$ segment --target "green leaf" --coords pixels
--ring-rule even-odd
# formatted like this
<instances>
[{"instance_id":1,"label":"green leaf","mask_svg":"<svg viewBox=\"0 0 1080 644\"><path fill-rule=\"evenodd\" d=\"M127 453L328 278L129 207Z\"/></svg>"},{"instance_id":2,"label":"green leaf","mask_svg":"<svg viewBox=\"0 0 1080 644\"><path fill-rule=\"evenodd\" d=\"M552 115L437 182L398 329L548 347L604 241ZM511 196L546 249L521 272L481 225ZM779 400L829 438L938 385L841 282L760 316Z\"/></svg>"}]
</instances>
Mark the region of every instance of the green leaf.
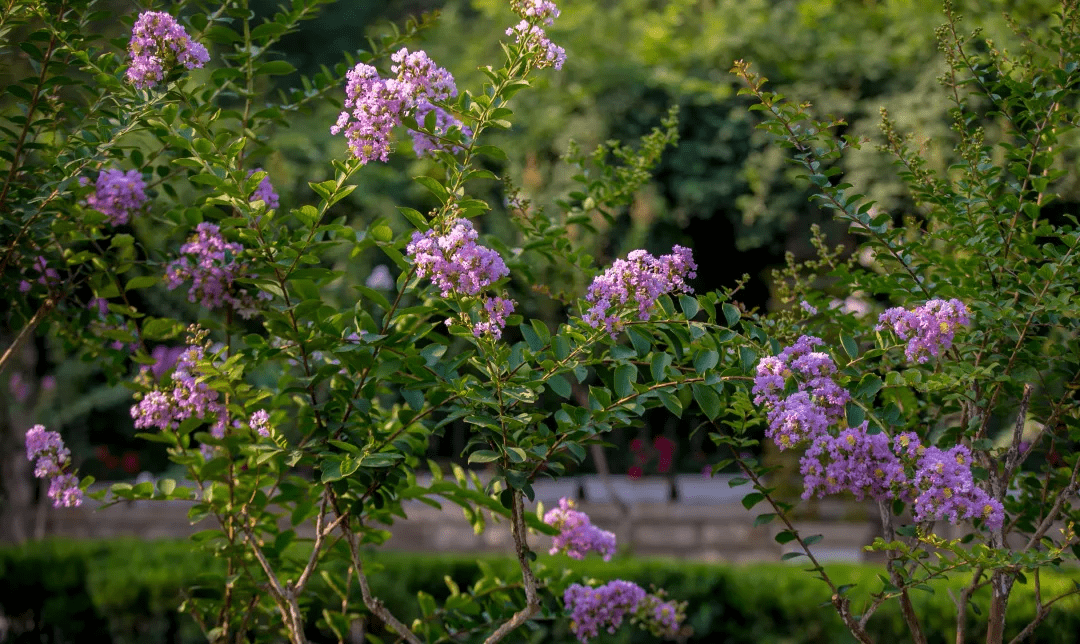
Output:
<instances>
[{"instance_id":1,"label":"green leaf","mask_svg":"<svg viewBox=\"0 0 1080 644\"><path fill-rule=\"evenodd\" d=\"M872 373L868 373L863 376L855 390L855 396L868 401L872 399L882 387L883 383L880 377Z\"/></svg>"},{"instance_id":2,"label":"green leaf","mask_svg":"<svg viewBox=\"0 0 1080 644\"><path fill-rule=\"evenodd\" d=\"M699 352L694 359L694 366L695 370L699 375L703 375L707 371L714 368L719 363L719 353L713 350L708 350Z\"/></svg>"},{"instance_id":3,"label":"green leaf","mask_svg":"<svg viewBox=\"0 0 1080 644\"><path fill-rule=\"evenodd\" d=\"M468 458L468 463L484 463L496 461L500 458L500 455L496 452L489 450L480 450L470 454Z\"/></svg>"},{"instance_id":4,"label":"green leaf","mask_svg":"<svg viewBox=\"0 0 1080 644\"><path fill-rule=\"evenodd\" d=\"M733 326L738 322L741 317L739 310L736 307L729 303L724 303L722 306L722 311L728 326Z\"/></svg>"},{"instance_id":5,"label":"green leaf","mask_svg":"<svg viewBox=\"0 0 1080 644\"><path fill-rule=\"evenodd\" d=\"M865 413L863 409L853 402L849 402L846 407L848 427L856 427L862 424L865 419Z\"/></svg>"},{"instance_id":6,"label":"green leaf","mask_svg":"<svg viewBox=\"0 0 1080 644\"><path fill-rule=\"evenodd\" d=\"M679 295L679 302L685 316L688 320L694 318L699 311L700 307L696 298L686 295Z\"/></svg>"},{"instance_id":7,"label":"green leaf","mask_svg":"<svg viewBox=\"0 0 1080 644\"><path fill-rule=\"evenodd\" d=\"M783 530L777 534L774 538L777 543L781 544L785 544L791 542L797 538L796 534L790 530Z\"/></svg>"},{"instance_id":8,"label":"green leaf","mask_svg":"<svg viewBox=\"0 0 1080 644\"><path fill-rule=\"evenodd\" d=\"M666 353L657 353L653 355L650 366L650 372L654 381L659 382L666 378L668 368L672 362L673 356Z\"/></svg>"},{"instance_id":9,"label":"green leaf","mask_svg":"<svg viewBox=\"0 0 1080 644\"><path fill-rule=\"evenodd\" d=\"M317 193L323 201L328 201L332 196L338 184L333 180L328 180L321 182L308 182L311 189Z\"/></svg>"},{"instance_id":10,"label":"green leaf","mask_svg":"<svg viewBox=\"0 0 1080 644\"><path fill-rule=\"evenodd\" d=\"M160 280L160 276L151 276L138 276L129 280L125 286L126 290L132 290L151 287L157 284Z\"/></svg>"},{"instance_id":11,"label":"green leaf","mask_svg":"<svg viewBox=\"0 0 1080 644\"><path fill-rule=\"evenodd\" d=\"M173 493L177 486L175 480L171 479L161 479L158 483L158 488L164 496L168 496Z\"/></svg>"},{"instance_id":12,"label":"green leaf","mask_svg":"<svg viewBox=\"0 0 1080 644\"><path fill-rule=\"evenodd\" d=\"M759 360L758 354L751 348L746 346L739 347L740 365L744 373L749 373L754 370Z\"/></svg>"},{"instance_id":13,"label":"green leaf","mask_svg":"<svg viewBox=\"0 0 1080 644\"><path fill-rule=\"evenodd\" d=\"M526 342L533 352L538 352L543 348L545 344L533 329L532 327L523 324L519 326L519 328Z\"/></svg>"},{"instance_id":14,"label":"green leaf","mask_svg":"<svg viewBox=\"0 0 1080 644\"><path fill-rule=\"evenodd\" d=\"M844 349L849 358L853 359L858 356L858 344L851 336L841 333L840 335L840 339Z\"/></svg>"},{"instance_id":15,"label":"green leaf","mask_svg":"<svg viewBox=\"0 0 1080 644\"><path fill-rule=\"evenodd\" d=\"M719 397L711 387L695 382L692 386L693 397L701 409L710 420L714 420L719 416L721 403Z\"/></svg>"},{"instance_id":16,"label":"green leaf","mask_svg":"<svg viewBox=\"0 0 1080 644\"><path fill-rule=\"evenodd\" d=\"M765 495L759 492L752 492L743 497L741 501L742 505L748 510L752 509L756 505L760 502L765 499Z\"/></svg>"},{"instance_id":17,"label":"green leaf","mask_svg":"<svg viewBox=\"0 0 1080 644\"><path fill-rule=\"evenodd\" d=\"M805 556L804 552L790 552L782 555L781 560L786 561Z\"/></svg>"},{"instance_id":18,"label":"green leaf","mask_svg":"<svg viewBox=\"0 0 1080 644\"><path fill-rule=\"evenodd\" d=\"M616 395L620 398L625 398L631 396L634 392L633 383L636 382L638 374L637 368L633 364L623 363L616 368L614 376L614 388Z\"/></svg>"},{"instance_id":19,"label":"green leaf","mask_svg":"<svg viewBox=\"0 0 1080 644\"><path fill-rule=\"evenodd\" d=\"M669 411L677 417L681 418L683 410L682 404L679 398L664 390L658 390L657 394L662 403Z\"/></svg>"},{"instance_id":20,"label":"green leaf","mask_svg":"<svg viewBox=\"0 0 1080 644\"><path fill-rule=\"evenodd\" d=\"M816 535L812 535L804 538L803 542L806 546L810 546L815 544L821 541L824 537L820 534Z\"/></svg>"},{"instance_id":21,"label":"green leaf","mask_svg":"<svg viewBox=\"0 0 1080 644\"><path fill-rule=\"evenodd\" d=\"M280 60L275 61L268 61L258 66L255 71L255 75L286 75L295 72L296 68L291 64L286 61Z\"/></svg>"},{"instance_id":22,"label":"green leaf","mask_svg":"<svg viewBox=\"0 0 1080 644\"><path fill-rule=\"evenodd\" d=\"M562 375L556 374L551 377L548 381L548 386L557 394L563 398L570 398L571 394L571 387L569 383Z\"/></svg>"},{"instance_id":23,"label":"green leaf","mask_svg":"<svg viewBox=\"0 0 1080 644\"><path fill-rule=\"evenodd\" d=\"M754 527L767 524L774 520L778 515L775 513L765 513L757 516L754 521Z\"/></svg>"},{"instance_id":24,"label":"green leaf","mask_svg":"<svg viewBox=\"0 0 1080 644\"><path fill-rule=\"evenodd\" d=\"M396 208L406 219L418 229L422 231L427 231L430 227L424 215L415 209L400 206Z\"/></svg>"}]
</instances>

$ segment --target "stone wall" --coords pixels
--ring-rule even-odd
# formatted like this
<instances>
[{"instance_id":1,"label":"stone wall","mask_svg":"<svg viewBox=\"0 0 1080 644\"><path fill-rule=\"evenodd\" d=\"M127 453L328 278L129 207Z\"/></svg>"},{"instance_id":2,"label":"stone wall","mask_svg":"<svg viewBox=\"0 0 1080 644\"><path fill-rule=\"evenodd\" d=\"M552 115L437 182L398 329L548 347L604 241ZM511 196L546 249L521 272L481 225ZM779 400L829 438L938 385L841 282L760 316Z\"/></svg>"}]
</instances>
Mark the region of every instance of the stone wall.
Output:
<instances>
[{"instance_id":1,"label":"stone wall","mask_svg":"<svg viewBox=\"0 0 1080 644\"><path fill-rule=\"evenodd\" d=\"M793 549L790 544L782 546L772 538L784 527L778 520L755 526L755 517L769 508L763 503L748 512L740 501L751 489L746 486L730 487L727 477L679 476L664 478L611 478L606 486L599 477L582 477L537 483L537 500L550 508L562 497L573 498L598 526L616 533L620 548L641 556L668 556L710 561L747 562L780 560L781 555ZM213 526L209 519L192 525L186 516L192 502L166 502L132 501L101 509L92 502L75 509L42 508L37 522L39 534L83 538L135 536L147 539L180 538ZM507 522L488 520L485 532L476 535L459 507L445 502L441 510L416 501L406 503L407 520L400 520L388 528L394 534L385 547L398 550L437 552L513 552L513 545ZM804 518L796 524L803 536L818 534L825 536L813 549L823 561L857 561L866 559L861 547L871 542L878 529L874 507L838 501L802 505ZM536 550L548 549L550 540L538 535L529 540ZM301 536L310 536L311 527L301 528Z\"/></svg>"}]
</instances>

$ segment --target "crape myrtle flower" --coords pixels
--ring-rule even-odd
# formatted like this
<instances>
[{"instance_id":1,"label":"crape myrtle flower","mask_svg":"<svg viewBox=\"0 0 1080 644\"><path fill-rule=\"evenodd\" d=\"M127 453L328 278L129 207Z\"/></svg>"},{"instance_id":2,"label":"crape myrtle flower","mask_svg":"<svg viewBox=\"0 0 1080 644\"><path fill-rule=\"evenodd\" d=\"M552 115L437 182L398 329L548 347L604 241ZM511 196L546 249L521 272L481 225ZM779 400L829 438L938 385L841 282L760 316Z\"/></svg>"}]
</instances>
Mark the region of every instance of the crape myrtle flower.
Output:
<instances>
[{"instance_id":1,"label":"crape myrtle flower","mask_svg":"<svg viewBox=\"0 0 1080 644\"><path fill-rule=\"evenodd\" d=\"M190 279L191 283L188 292L188 300L210 309L230 305L245 318L251 317L256 311L256 300L246 290L233 288L233 283L237 278L246 276L246 267L237 257L244 249L241 244L225 241L218 226L204 221L197 226L196 233L180 249L181 257L169 263L166 269L166 285L171 291ZM271 294L260 291L256 299L269 299Z\"/></svg>"},{"instance_id":2,"label":"crape myrtle flower","mask_svg":"<svg viewBox=\"0 0 1080 644\"><path fill-rule=\"evenodd\" d=\"M84 496L73 473L66 471L71 462L70 453L59 434L48 430L39 424L27 431L25 438L27 459L35 464L34 477L50 480L48 495L55 507L75 507L81 505Z\"/></svg>"},{"instance_id":3,"label":"crape myrtle flower","mask_svg":"<svg viewBox=\"0 0 1080 644\"><path fill-rule=\"evenodd\" d=\"M970 451L966 446L958 445L946 450L931 446L923 450L917 465L913 482L915 498L913 505L914 517L918 522L945 518L954 523L966 519L983 519L990 529L1000 529L1004 519L1004 508L984 490L975 484L970 466L972 459Z\"/></svg>"},{"instance_id":4,"label":"crape myrtle flower","mask_svg":"<svg viewBox=\"0 0 1080 644\"><path fill-rule=\"evenodd\" d=\"M146 89L162 81L166 73L177 65L182 65L189 70L200 68L209 60L209 54L205 46L192 40L182 26L168 13L148 11L140 14L133 27L132 37L128 49L131 63L126 75L128 80L139 89Z\"/></svg>"},{"instance_id":5,"label":"crape myrtle flower","mask_svg":"<svg viewBox=\"0 0 1080 644\"><path fill-rule=\"evenodd\" d=\"M650 319L651 310L660 296L671 293L693 291L685 281L696 276L696 265L688 248L675 245L671 253L657 258L641 249L630 252L625 259L616 260L610 267L592 281L585 299L591 304L583 317L584 322L594 328L604 328L614 340L625 325L622 315L626 309L636 309L637 318L644 321Z\"/></svg>"},{"instance_id":6,"label":"crape myrtle flower","mask_svg":"<svg viewBox=\"0 0 1080 644\"><path fill-rule=\"evenodd\" d=\"M423 233L416 231L406 249L416 266L420 277L429 277L441 290L442 297L449 297L453 291L462 295L477 295L488 286L507 275L509 271L502 259L496 251L476 243L478 234L468 219L454 219L448 223L448 232L441 234L434 229Z\"/></svg>"},{"instance_id":7,"label":"crape myrtle flower","mask_svg":"<svg viewBox=\"0 0 1080 644\"><path fill-rule=\"evenodd\" d=\"M884 311L879 317L879 323L875 328L880 331L887 327L892 329L900 339L908 341L904 354L910 362L925 363L932 356L936 358L951 347L956 327L970 323L969 313L965 305L956 298L948 300L934 299L912 310L896 307Z\"/></svg>"},{"instance_id":8,"label":"crape myrtle flower","mask_svg":"<svg viewBox=\"0 0 1080 644\"><path fill-rule=\"evenodd\" d=\"M262 200L265 204L267 209L273 210L279 207L279 195L275 192L268 175L263 177L259 184L249 199L252 202ZM247 175L249 177L257 172L264 172L263 168L256 168L249 171Z\"/></svg>"},{"instance_id":9,"label":"crape myrtle flower","mask_svg":"<svg viewBox=\"0 0 1080 644\"><path fill-rule=\"evenodd\" d=\"M825 343L819 338L804 335L776 356L767 356L759 360L752 390L755 404L764 405L768 411L767 418L769 426L765 434L774 441L781 450L797 446L806 442L813 442L819 437L827 434L829 427L840 422L845 417L845 407L850 397L846 390L837 385L833 377L838 369L829 354L814 350ZM785 397L787 378L795 378L798 390Z\"/></svg>"},{"instance_id":10,"label":"crape myrtle flower","mask_svg":"<svg viewBox=\"0 0 1080 644\"><path fill-rule=\"evenodd\" d=\"M401 124L406 115L417 115L421 105L430 106L433 102L446 100L457 95L457 89L452 76L446 69L436 66L424 51L411 52L404 47L390 57L394 64L390 69L397 77L382 79L375 67L359 62L347 75L345 110L340 113L337 122L330 128L331 134L344 133L353 156L365 164L373 160L388 161L392 129ZM447 119L442 122L448 127L453 124Z\"/></svg>"},{"instance_id":11,"label":"crape myrtle flower","mask_svg":"<svg viewBox=\"0 0 1080 644\"><path fill-rule=\"evenodd\" d=\"M686 603L673 600L664 601L664 592L660 591L655 594L647 594L637 605L632 621L636 623L657 637L672 638L679 633L682 622L685 618L685 609Z\"/></svg>"},{"instance_id":12,"label":"crape myrtle flower","mask_svg":"<svg viewBox=\"0 0 1080 644\"><path fill-rule=\"evenodd\" d=\"M560 534L554 537L550 554L564 552L572 558L582 560L589 551L595 551L601 554L604 561L609 561L615 552L615 535L611 532L603 530L592 524L590 518L584 513L574 509L574 502L565 498L560 499L559 506L548 511L543 518L543 522L560 530Z\"/></svg>"},{"instance_id":13,"label":"crape myrtle flower","mask_svg":"<svg viewBox=\"0 0 1080 644\"><path fill-rule=\"evenodd\" d=\"M802 496L805 500L815 495L821 497L842 492L850 492L858 499L888 500L905 496L910 485L902 462L894 449L893 441L886 433L868 434L868 423L864 421L861 425L843 430L836 437L825 433L815 440L800 461L800 471L804 479L804 491Z\"/></svg>"},{"instance_id":14,"label":"crape myrtle flower","mask_svg":"<svg viewBox=\"0 0 1080 644\"><path fill-rule=\"evenodd\" d=\"M551 26L560 13L556 5L548 0L512 0L511 7L522 19L518 24L506 30L506 35L515 37L515 43L531 54L538 68L553 67L557 70L562 69L566 56L563 48L551 42L541 24Z\"/></svg>"},{"instance_id":15,"label":"crape myrtle flower","mask_svg":"<svg viewBox=\"0 0 1080 644\"><path fill-rule=\"evenodd\" d=\"M627 616L631 616L646 596L646 591L636 584L623 580L614 580L602 586L594 588L577 584L570 585L564 593L564 604L571 614L571 629L580 642L587 644L590 638L597 637L601 628L613 634Z\"/></svg>"},{"instance_id":16,"label":"crape myrtle flower","mask_svg":"<svg viewBox=\"0 0 1080 644\"><path fill-rule=\"evenodd\" d=\"M204 358L205 352L202 346L190 345L181 355L172 374L170 385L163 386L145 394L141 400L130 409L136 429L155 428L164 431L177 429L181 422L189 418L197 418L212 421L211 434L216 438L224 438L228 415L224 403L219 400L219 392L209 388L205 382L199 382L198 362Z\"/></svg>"},{"instance_id":17,"label":"crape myrtle flower","mask_svg":"<svg viewBox=\"0 0 1080 644\"><path fill-rule=\"evenodd\" d=\"M261 437L270 437L269 420L269 414L264 410L258 410L252 414L249 420L249 427Z\"/></svg>"},{"instance_id":18,"label":"crape myrtle flower","mask_svg":"<svg viewBox=\"0 0 1080 644\"><path fill-rule=\"evenodd\" d=\"M100 172L95 183L95 191L87 197L86 203L89 207L107 215L109 224L116 226L128 223L130 216L140 211L147 200L145 192L146 185L139 170L130 170L126 172L116 169L108 169ZM90 181L82 176L79 181L81 185L87 185Z\"/></svg>"},{"instance_id":19,"label":"crape myrtle flower","mask_svg":"<svg viewBox=\"0 0 1080 644\"><path fill-rule=\"evenodd\" d=\"M475 337L480 337L485 334L490 334L495 340L499 340L508 315L515 311L515 300L497 296L484 298L484 306L480 313L481 321L475 324L472 329Z\"/></svg>"}]
</instances>

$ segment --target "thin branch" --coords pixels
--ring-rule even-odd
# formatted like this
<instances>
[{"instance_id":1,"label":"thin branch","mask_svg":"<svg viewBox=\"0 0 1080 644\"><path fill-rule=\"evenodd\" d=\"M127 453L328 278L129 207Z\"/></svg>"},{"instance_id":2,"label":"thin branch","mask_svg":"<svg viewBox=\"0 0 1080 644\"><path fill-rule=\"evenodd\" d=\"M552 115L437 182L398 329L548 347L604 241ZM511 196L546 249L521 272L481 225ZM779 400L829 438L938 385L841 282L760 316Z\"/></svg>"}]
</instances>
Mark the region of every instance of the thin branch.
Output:
<instances>
[{"instance_id":1,"label":"thin branch","mask_svg":"<svg viewBox=\"0 0 1080 644\"><path fill-rule=\"evenodd\" d=\"M514 490L513 495L512 518L512 529L518 561L522 572L526 599L526 605L503 624L490 636L485 640L483 644L495 644L528 621L540 610L540 604L536 589L536 579L529 562L528 555L527 534L524 517L523 496L521 490Z\"/></svg>"}]
</instances>

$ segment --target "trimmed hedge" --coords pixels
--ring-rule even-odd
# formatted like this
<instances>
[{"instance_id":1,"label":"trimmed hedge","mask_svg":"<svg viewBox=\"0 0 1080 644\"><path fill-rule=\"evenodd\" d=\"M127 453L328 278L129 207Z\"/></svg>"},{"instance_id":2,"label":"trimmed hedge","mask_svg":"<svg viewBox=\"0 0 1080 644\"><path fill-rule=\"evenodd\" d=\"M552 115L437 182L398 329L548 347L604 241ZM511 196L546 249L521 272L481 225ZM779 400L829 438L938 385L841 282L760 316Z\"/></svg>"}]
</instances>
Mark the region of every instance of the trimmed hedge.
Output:
<instances>
[{"instance_id":1,"label":"trimmed hedge","mask_svg":"<svg viewBox=\"0 0 1080 644\"><path fill-rule=\"evenodd\" d=\"M47 541L0 548L0 610L8 623L6 642L96 642L121 644L140 642L190 643L205 641L190 618L176 612L185 589L206 573L220 572L220 562L185 541L144 542L133 540L107 541ZM667 589L673 597L689 601L688 622L696 631L688 642L739 644L835 644L854 642L828 604L828 588L796 566L773 564L734 566L653 559L591 560L579 562L560 557L544 557L548 565L564 565L583 576L605 581L618 577ZM478 577L477 559L485 560L498 575L511 580L517 574L515 562L504 557L373 552L371 581L373 590L408 623L418 614L415 598L420 589L440 599L448 594L443 576L448 575L464 588ZM915 592L913 599L931 644L953 642L953 604L946 589L961 587L962 579L933 584L934 593ZM1042 644L1073 644L1080 627L1080 599L1063 600L1030 641ZM881 583L877 579L880 567L864 565L833 565L828 568L838 583L856 583L850 594L856 610ZM910 642L895 602L880 609L869 624L874 639L885 642ZM1030 586L1017 585L1010 604L1008 638L1015 634L1035 612ZM565 619L521 636L535 642L574 642ZM1069 589L1080 579L1080 570L1042 574L1044 595ZM988 592L979 592L974 601L983 617L969 611L969 639L976 642L983 638ZM640 643L655 641L648 634L625 627L615 635L598 638L596 642ZM312 626L309 635L314 642L333 641Z\"/></svg>"}]
</instances>

